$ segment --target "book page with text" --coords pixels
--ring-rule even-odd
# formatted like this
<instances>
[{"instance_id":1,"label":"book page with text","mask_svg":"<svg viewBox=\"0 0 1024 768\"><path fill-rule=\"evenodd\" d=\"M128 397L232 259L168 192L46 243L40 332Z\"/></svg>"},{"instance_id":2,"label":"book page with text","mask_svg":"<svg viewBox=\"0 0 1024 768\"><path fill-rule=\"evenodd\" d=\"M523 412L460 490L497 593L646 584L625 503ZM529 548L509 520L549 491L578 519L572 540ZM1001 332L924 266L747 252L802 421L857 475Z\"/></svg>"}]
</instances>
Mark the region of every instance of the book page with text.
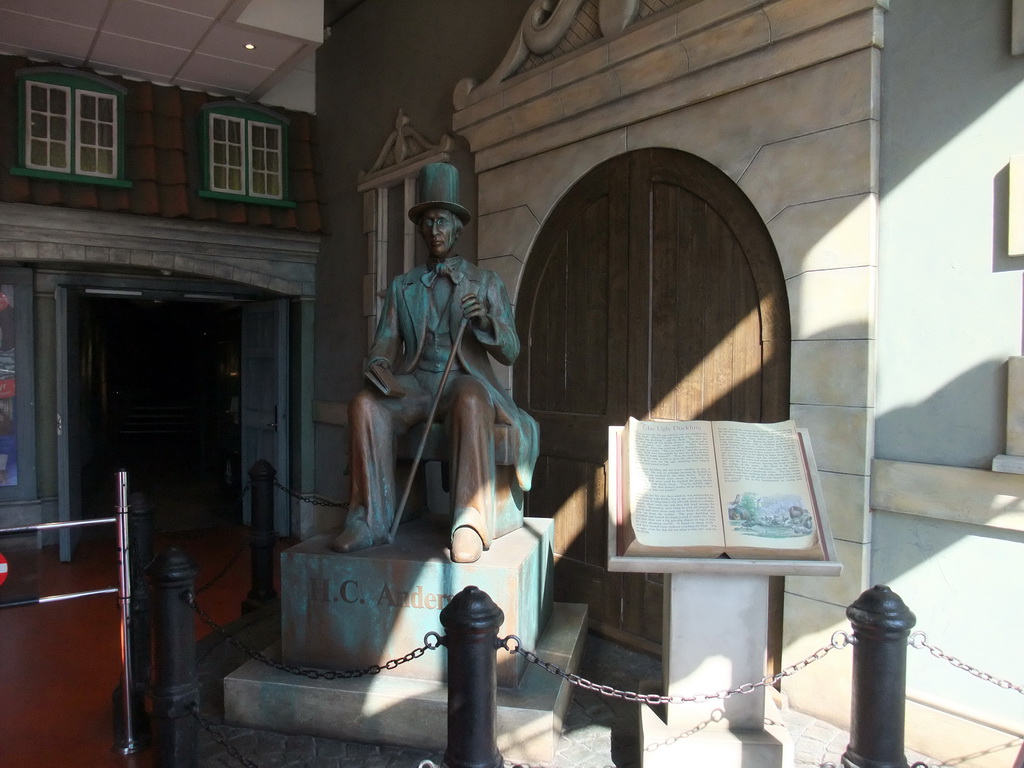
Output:
<instances>
[{"instance_id":1,"label":"book page with text","mask_svg":"<svg viewBox=\"0 0 1024 768\"><path fill-rule=\"evenodd\" d=\"M817 539L814 501L795 425L790 421L773 424L723 422L713 423L718 459L718 470L722 499L726 506L726 542L731 547L739 546L778 549L802 549L812 546Z\"/></svg>"},{"instance_id":2,"label":"book page with text","mask_svg":"<svg viewBox=\"0 0 1024 768\"><path fill-rule=\"evenodd\" d=\"M627 427L628 499L632 524L637 541L642 545L661 547L723 546L723 527L715 471L712 435L709 422L677 422L639 421L630 417Z\"/></svg>"}]
</instances>

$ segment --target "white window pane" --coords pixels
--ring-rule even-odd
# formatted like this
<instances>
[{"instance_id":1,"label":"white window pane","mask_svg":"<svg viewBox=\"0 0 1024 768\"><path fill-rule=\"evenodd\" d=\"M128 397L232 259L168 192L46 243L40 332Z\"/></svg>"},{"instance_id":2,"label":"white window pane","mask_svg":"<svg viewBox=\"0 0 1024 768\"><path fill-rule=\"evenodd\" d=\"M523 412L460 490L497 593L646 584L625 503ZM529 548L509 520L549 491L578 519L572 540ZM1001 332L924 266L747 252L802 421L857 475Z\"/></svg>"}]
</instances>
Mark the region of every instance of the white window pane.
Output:
<instances>
[{"instance_id":1,"label":"white window pane","mask_svg":"<svg viewBox=\"0 0 1024 768\"><path fill-rule=\"evenodd\" d=\"M116 127L112 120L114 112L114 97L108 95L79 90L76 95L77 117L76 150L77 163L76 172L93 175L115 176L117 172L117 156L114 150ZM109 119L103 120L105 114Z\"/></svg>"},{"instance_id":2,"label":"white window pane","mask_svg":"<svg viewBox=\"0 0 1024 768\"><path fill-rule=\"evenodd\" d=\"M32 112L44 112L48 110L48 94L46 88L33 84L29 84L29 107Z\"/></svg>"},{"instance_id":3,"label":"white window pane","mask_svg":"<svg viewBox=\"0 0 1024 768\"><path fill-rule=\"evenodd\" d=\"M67 151L67 146L62 143L52 143L50 146L51 149L49 166L56 168L65 169L69 167Z\"/></svg>"},{"instance_id":4,"label":"white window pane","mask_svg":"<svg viewBox=\"0 0 1024 768\"><path fill-rule=\"evenodd\" d=\"M97 170L96 148L92 147L82 147L80 157L79 166L79 170L83 172L88 172L95 173Z\"/></svg>"},{"instance_id":5,"label":"white window pane","mask_svg":"<svg viewBox=\"0 0 1024 768\"><path fill-rule=\"evenodd\" d=\"M79 118L92 121L96 119L96 99L88 94L81 94L79 103L80 109Z\"/></svg>"},{"instance_id":6,"label":"white window pane","mask_svg":"<svg viewBox=\"0 0 1024 768\"><path fill-rule=\"evenodd\" d=\"M67 138L67 119L64 117L50 117L49 136L52 140L59 141L65 141Z\"/></svg>"},{"instance_id":7,"label":"white window pane","mask_svg":"<svg viewBox=\"0 0 1024 768\"><path fill-rule=\"evenodd\" d=\"M49 166L48 150L49 146L47 142L42 140L33 140L30 142L29 163L34 166Z\"/></svg>"},{"instance_id":8,"label":"white window pane","mask_svg":"<svg viewBox=\"0 0 1024 768\"><path fill-rule=\"evenodd\" d=\"M31 167L49 170L68 171L68 148L66 144L69 135L67 110L69 102L67 96L68 89L63 86L26 82L27 94L25 144L25 162Z\"/></svg>"},{"instance_id":9,"label":"white window pane","mask_svg":"<svg viewBox=\"0 0 1024 768\"><path fill-rule=\"evenodd\" d=\"M114 160L114 152L109 149L101 149L97 151L97 171L102 174L107 175L112 175L115 173Z\"/></svg>"},{"instance_id":10,"label":"white window pane","mask_svg":"<svg viewBox=\"0 0 1024 768\"><path fill-rule=\"evenodd\" d=\"M33 138L45 138L48 134L47 128L48 122L47 118L44 114L32 113L30 123L30 136Z\"/></svg>"}]
</instances>

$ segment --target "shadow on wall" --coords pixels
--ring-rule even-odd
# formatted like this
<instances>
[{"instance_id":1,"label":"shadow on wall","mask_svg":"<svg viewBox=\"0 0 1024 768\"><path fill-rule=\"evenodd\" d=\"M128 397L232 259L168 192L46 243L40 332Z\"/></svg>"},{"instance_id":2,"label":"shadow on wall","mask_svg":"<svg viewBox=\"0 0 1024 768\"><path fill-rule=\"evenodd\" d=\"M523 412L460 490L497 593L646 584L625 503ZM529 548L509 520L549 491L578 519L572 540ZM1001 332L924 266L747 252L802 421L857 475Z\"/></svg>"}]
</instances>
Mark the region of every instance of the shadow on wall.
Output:
<instances>
[{"instance_id":1,"label":"shadow on wall","mask_svg":"<svg viewBox=\"0 0 1024 768\"><path fill-rule=\"evenodd\" d=\"M1006 439L1007 361L993 359L977 365L940 387L929 397L914 405L905 406L877 416L875 426L875 457L881 459L984 469L990 469L993 457L1004 452Z\"/></svg>"}]
</instances>

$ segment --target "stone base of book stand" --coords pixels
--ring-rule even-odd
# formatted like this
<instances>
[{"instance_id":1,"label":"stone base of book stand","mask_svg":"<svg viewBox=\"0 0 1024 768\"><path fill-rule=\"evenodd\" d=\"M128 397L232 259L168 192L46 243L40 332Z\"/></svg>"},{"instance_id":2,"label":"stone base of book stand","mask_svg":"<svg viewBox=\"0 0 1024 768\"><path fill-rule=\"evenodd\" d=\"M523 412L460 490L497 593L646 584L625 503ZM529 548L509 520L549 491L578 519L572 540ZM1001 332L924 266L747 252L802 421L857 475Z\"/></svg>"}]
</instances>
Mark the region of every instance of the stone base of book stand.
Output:
<instances>
[{"instance_id":1,"label":"stone base of book stand","mask_svg":"<svg viewBox=\"0 0 1024 768\"><path fill-rule=\"evenodd\" d=\"M790 767L794 765L793 741L782 725L768 724L756 730L731 729L715 722L691 734L668 726L659 714L644 704L640 712L643 755L642 764L645 768L677 768L681 766L705 766L745 768L769 768ZM779 716L772 705L765 714L766 721L780 723Z\"/></svg>"},{"instance_id":2,"label":"stone base of book stand","mask_svg":"<svg viewBox=\"0 0 1024 768\"><path fill-rule=\"evenodd\" d=\"M663 681L659 692L674 696L712 696L763 679L767 651L768 575L688 572L665 574L663 643ZM793 764L793 741L783 727L766 726L766 722L780 722L778 716L766 711L766 704L773 706L762 685L747 693L735 693L731 696L657 707L641 706L640 730L643 768L658 768L682 765L713 765L717 768L790 768Z\"/></svg>"}]
</instances>

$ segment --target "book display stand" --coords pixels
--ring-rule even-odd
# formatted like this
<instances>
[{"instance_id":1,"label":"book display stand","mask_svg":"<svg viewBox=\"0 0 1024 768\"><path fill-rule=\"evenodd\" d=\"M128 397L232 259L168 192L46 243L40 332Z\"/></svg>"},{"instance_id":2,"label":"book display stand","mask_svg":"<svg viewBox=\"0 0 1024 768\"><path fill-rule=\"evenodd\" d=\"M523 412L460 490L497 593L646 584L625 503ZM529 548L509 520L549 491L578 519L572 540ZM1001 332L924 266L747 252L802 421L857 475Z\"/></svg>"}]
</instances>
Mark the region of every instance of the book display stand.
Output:
<instances>
[{"instance_id":1,"label":"book display stand","mask_svg":"<svg viewBox=\"0 0 1024 768\"><path fill-rule=\"evenodd\" d=\"M805 442L810 476L818 506L823 560L699 558L671 556L631 556L614 554L620 538L618 527L623 518L618 507L623 503L620 444L614 426L609 437L609 571L665 574L662 646L662 679L643 692L696 698L700 701L658 706L641 705L640 731L643 768L657 768L682 765L712 765L718 768L791 768L794 760L792 742L763 684L767 653L769 579L774 576L838 576L842 571L824 509L813 453ZM721 699L717 693L749 688L755 686Z\"/></svg>"}]
</instances>

